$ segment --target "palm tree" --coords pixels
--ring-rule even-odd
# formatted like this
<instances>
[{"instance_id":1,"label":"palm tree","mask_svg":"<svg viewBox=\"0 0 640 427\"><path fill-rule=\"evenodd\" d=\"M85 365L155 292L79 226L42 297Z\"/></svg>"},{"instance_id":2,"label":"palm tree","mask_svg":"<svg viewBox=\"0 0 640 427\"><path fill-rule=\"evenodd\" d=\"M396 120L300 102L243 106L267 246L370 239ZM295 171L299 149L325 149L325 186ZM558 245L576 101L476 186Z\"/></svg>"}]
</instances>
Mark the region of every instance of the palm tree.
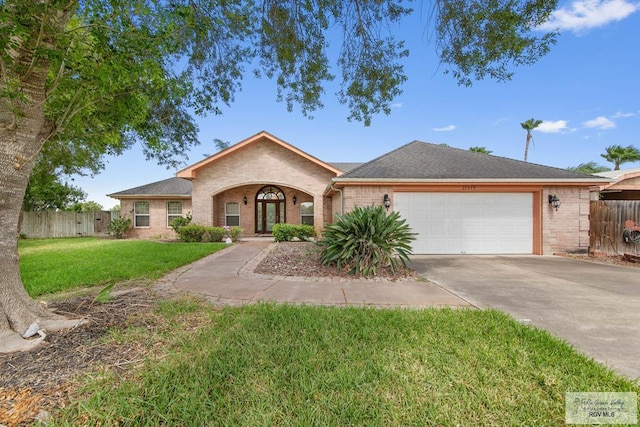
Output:
<instances>
[{"instance_id":1,"label":"palm tree","mask_svg":"<svg viewBox=\"0 0 640 427\"><path fill-rule=\"evenodd\" d=\"M531 131L540 125L543 122L532 118L522 123L521 122L521 127L527 131L526 143L525 148L524 161L527 163L529 146L532 139Z\"/></svg>"},{"instance_id":2,"label":"palm tree","mask_svg":"<svg viewBox=\"0 0 640 427\"><path fill-rule=\"evenodd\" d=\"M614 164L614 170L619 170L621 164L629 162L634 162L640 160L640 150L631 145L624 147L617 145L613 145L606 148L606 153L600 155L606 160Z\"/></svg>"},{"instance_id":3,"label":"palm tree","mask_svg":"<svg viewBox=\"0 0 640 427\"><path fill-rule=\"evenodd\" d=\"M490 150L489 151L486 147L482 146L473 146L469 148L469 151L485 154L490 154L494 151Z\"/></svg>"},{"instance_id":4,"label":"palm tree","mask_svg":"<svg viewBox=\"0 0 640 427\"><path fill-rule=\"evenodd\" d=\"M586 174L593 174L610 171L609 167L599 165L594 161L590 161L592 162L582 163L577 166L567 167L566 169L570 171L583 173Z\"/></svg>"}]
</instances>

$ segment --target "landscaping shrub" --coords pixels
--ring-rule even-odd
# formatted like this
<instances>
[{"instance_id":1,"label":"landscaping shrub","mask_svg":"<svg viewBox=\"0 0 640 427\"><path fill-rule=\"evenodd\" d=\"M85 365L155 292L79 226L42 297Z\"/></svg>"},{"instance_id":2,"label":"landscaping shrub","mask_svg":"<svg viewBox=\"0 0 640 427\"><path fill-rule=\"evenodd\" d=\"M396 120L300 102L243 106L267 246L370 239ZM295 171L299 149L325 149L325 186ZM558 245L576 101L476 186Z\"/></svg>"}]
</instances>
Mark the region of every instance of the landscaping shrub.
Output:
<instances>
[{"instance_id":1,"label":"landscaping shrub","mask_svg":"<svg viewBox=\"0 0 640 427\"><path fill-rule=\"evenodd\" d=\"M229 228L204 226L196 224L188 224L175 228L175 229L179 239L185 242L202 242L206 243L213 242L222 242L227 236L231 237L232 241L237 241L239 235L243 234L243 229L239 227L233 227Z\"/></svg>"},{"instance_id":2,"label":"landscaping shrub","mask_svg":"<svg viewBox=\"0 0 640 427\"><path fill-rule=\"evenodd\" d=\"M272 231L274 239L278 242L287 241L291 241L295 236L294 225L285 223L274 224Z\"/></svg>"},{"instance_id":3,"label":"landscaping shrub","mask_svg":"<svg viewBox=\"0 0 640 427\"><path fill-rule=\"evenodd\" d=\"M411 252L411 241L415 239L415 233L411 233L406 220L402 219L397 211L388 215L382 206L377 207L357 207L353 210L343 215L338 215L337 222L326 227L323 233L321 260L324 265L334 264L339 269L346 268L349 272L367 276L376 275L379 268L389 265L391 269L395 274L398 259L405 268L408 261L408 256Z\"/></svg>"},{"instance_id":4,"label":"landscaping shrub","mask_svg":"<svg viewBox=\"0 0 640 427\"><path fill-rule=\"evenodd\" d=\"M207 227L206 226L204 235L208 237L208 239L206 242L221 242L223 241L223 237L225 237L226 233L225 229L221 227ZM203 242L205 242L203 237Z\"/></svg>"},{"instance_id":5,"label":"landscaping shrub","mask_svg":"<svg viewBox=\"0 0 640 427\"><path fill-rule=\"evenodd\" d=\"M194 224L187 224L189 225L182 226L177 229L176 232L180 240L186 242L201 242L204 234L206 230L205 226Z\"/></svg>"},{"instance_id":6,"label":"landscaping shrub","mask_svg":"<svg viewBox=\"0 0 640 427\"><path fill-rule=\"evenodd\" d=\"M243 228L236 226L234 226L229 229L227 233L233 242L237 242L239 238L243 233L244 232Z\"/></svg>"},{"instance_id":7,"label":"landscaping shrub","mask_svg":"<svg viewBox=\"0 0 640 427\"><path fill-rule=\"evenodd\" d=\"M286 241L291 241L295 238L302 240L307 240L312 237L315 237L315 227L308 225L296 225L283 223L273 225L273 235L275 240L279 242Z\"/></svg>"},{"instance_id":8,"label":"landscaping shrub","mask_svg":"<svg viewBox=\"0 0 640 427\"><path fill-rule=\"evenodd\" d=\"M178 229L181 227L191 224L192 218L193 217L189 214L188 214L184 217L178 217L171 221L169 225L176 233L178 233Z\"/></svg>"},{"instance_id":9,"label":"landscaping shrub","mask_svg":"<svg viewBox=\"0 0 640 427\"><path fill-rule=\"evenodd\" d=\"M121 239L126 238L127 232L131 229L132 222L131 218L121 218L116 219L112 219L109 223L107 227L108 231L114 235L117 239Z\"/></svg>"},{"instance_id":10,"label":"landscaping shrub","mask_svg":"<svg viewBox=\"0 0 640 427\"><path fill-rule=\"evenodd\" d=\"M316 236L316 232L314 227L310 225L303 225L305 224L296 226L296 237L300 238L302 240L307 240Z\"/></svg>"},{"instance_id":11,"label":"landscaping shrub","mask_svg":"<svg viewBox=\"0 0 640 427\"><path fill-rule=\"evenodd\" d=\"M204 231L204 232L200 241L200 242L205 243L209 243L214 242L213 237L210 233L209 231Z\"/></svg>"}]
</instances>

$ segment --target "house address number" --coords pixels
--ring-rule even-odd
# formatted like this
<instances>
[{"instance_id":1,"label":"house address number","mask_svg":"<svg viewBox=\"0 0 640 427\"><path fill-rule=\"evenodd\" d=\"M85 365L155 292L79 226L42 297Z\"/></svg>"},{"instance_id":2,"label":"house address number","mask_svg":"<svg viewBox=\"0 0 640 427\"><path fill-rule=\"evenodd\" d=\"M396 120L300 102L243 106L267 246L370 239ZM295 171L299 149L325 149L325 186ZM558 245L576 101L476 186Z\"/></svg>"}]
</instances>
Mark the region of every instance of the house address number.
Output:
<instances>
[{"instance_id":1,"label":"house address number","mask_svg":"<svg viewBox=\"0 0 640 427\"><path fill-rule=\"evenodd\" d=\"M474 185L463 185L462 188L462 190L476 190L476 186Z\"/></svg>"}]
</instances>

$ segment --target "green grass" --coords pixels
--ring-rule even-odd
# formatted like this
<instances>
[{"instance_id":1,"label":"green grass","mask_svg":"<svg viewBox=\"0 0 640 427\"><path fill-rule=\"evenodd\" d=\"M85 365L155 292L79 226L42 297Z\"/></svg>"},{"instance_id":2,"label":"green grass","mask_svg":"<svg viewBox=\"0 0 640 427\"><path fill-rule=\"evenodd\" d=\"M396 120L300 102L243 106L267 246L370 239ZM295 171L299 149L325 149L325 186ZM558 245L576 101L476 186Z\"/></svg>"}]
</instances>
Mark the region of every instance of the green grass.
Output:
<instances>
[{"instance_id":1,"label":"green grass","mask_svg":"<svg viewBox=\"0 0 640 427\"><path fill-rule=\"evenodd\" d=\"M215 309L191 299L164 303L156 311L163 324L154 331L133 327L114 335L114 342L159 340L167 345L164 354L129 372L125 378L110 374L95 376L81 392L81 398L55 417L54 425L126 425L145 426L168 425L299 425L448 426L452 425L539 426L564 425L566 391L640 391L637 385L620 377L540 329L524 326L498 311L432 309L426 310L384 310L259 304L237 308Z\"/></svg>"},{"instance_id":2,"label":"green grass","mask_svg":"<svg viewBox=\"0 0 640 427\"><path fill-rule=\"evenodd\" d=\"M21 276L27 292L32 297L83 287L98 286L135 279L146 279L151 280L159 278L171 270L194 261L225 247L224 243L169 243L141 240L109 240L90 238L69 238L67 239L34 239L20 240L19 247Z\"/></svg>"}]
</instances>

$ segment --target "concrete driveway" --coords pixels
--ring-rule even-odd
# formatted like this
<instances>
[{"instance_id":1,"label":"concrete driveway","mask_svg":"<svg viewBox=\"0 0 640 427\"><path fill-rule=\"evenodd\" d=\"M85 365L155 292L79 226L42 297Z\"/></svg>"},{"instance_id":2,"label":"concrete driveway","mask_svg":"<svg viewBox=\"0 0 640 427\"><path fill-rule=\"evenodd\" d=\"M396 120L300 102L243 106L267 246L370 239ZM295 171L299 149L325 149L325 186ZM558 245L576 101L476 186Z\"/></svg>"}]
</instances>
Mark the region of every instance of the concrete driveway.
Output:
<instances>
[{"instance_id":1,"label":"concrete driveway","mask_svg":"<svg viewBox=\"0 0 640 427\"><path fill-rule=\"evenodd\" d=\"M640 270L588 262L552 256L435 256L413 256L411 266L424 277L461 297L480 308L492 307L510 314L515 318L545 329L571 344L578 350L624 375L633 379L640 377Z\"/></svg>"}]
</instances>

